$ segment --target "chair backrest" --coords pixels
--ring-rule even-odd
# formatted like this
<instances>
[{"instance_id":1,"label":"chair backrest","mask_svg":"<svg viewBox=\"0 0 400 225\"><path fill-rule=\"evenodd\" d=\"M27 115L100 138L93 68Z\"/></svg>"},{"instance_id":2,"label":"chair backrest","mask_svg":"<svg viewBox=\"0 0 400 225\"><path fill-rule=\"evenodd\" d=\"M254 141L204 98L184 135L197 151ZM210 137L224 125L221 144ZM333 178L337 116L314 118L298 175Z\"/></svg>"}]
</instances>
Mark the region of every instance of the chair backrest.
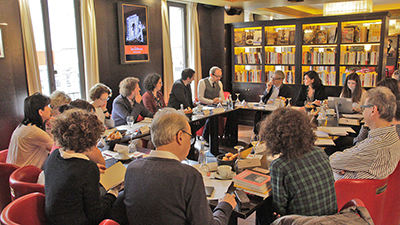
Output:
<instances>
[{"instance_id":1,"label":"chair backrest","mask_svg":"<svg viewBox=\"0 0 400 225\"><path fill-rule=\"evenodd\" d=\"M399 162L394 172L389 176L388 183L385 200L383 213L382 220L382 224L389 224L387 225L393 224L397 225L400 224L400 196L398 188L400 187L400 164Z\"/></svg>"},{"instance_id":2,"label":"chair backrest","mask_svg":"<svg viewBox=\"0 0 400 225\"><path fill-rule=\"evenodd\" d=\"M11 196L12 200L13 200L29 193L38 192L45 194L44 193L44 185L36 183L38 179L39 174L43 171L36 166L30 165L29 166L25 166L18 169L13 172L10 176L9 182L10 184Z\"/></svg>"},{"instance_id":3,"label":"chair backrest","mask_svg":"<svg viewBox=\"0 0 400 225\"><path fill-rule=\"evenodd\" d=\"M3 149L5 150L1 150L0 153L0 162L2 163L6 163L6 161L8 153L8 149Z\"/></svg>"},{"instance_id":4,"label":"chair backrest","mask_svg":"<svg viewBox=\"0 0 400 225\"><path fill-rule=\"evenodd\" d=\"M113 220L109 219L106 219L102 221L99 225L119 225L119 223Z\"/></svg>"},{"instance_id":5,"label":"chair backrest","mask_svg":"<svg viewBox=\"0 0 400 225\"><path fill-rule=\"evenodd\" d=\"M2 211L1 216L1 220L2 224L7 225L13 225L17 224L24 225L44 225L45 223L44 206L45 208L45 195L41 193L35 192L37 193L31 193L21 197L16 200L12 202Z\"/></svg>"},{"instance_id":6,"label":"chair backrest","mask_svg":"<svg viewBox=\"0 0 400 225\"><path fill-rule=\"evenodd\" d=\"M339 211L339 212L349 207L354 206L361 206L365 207L365 204L362 202L363 201L357 198L356 198L354 199L353 199L349 201L344 205L343 206Z\"/></svg>"},{"instance_id":7,"label":"chair backrest","mask_svg":"<svg viewBox=\"0 0 400 225\"><path fill-rule=\"evenodd\" d=\"M335 182L335 189L336 191L338 208L340 209L349 201L355 198L357 198L364 202L365 206L368 210L375 224L379 225L380 224L383 212L383 207L385 199L388 180L388 178L379 180L365 179L342 179Z\"/></svg>"},{"instance_id":8,"label":"chair backrest","mask_svg":"<svg viewBox=\"0 0 400 225\"><path fill-rule=\"evenodd\" d=\"M0 211L1 211L11 202L11 198L9 182L9 178L12 173L18 168L16 165L4 163L0 163Z\"/></svg>"},{"instance_id":9,"label":"chair backrest","mask_svg":"<svg viewBox=\"0 0 400 225\"><path fill-rule=\"evenodd\" d=\"M227 100L230 94L230 92L228 92L224 91L223 94L224 92L224 96L225 100Z\"/></svg>"}]
</instances>

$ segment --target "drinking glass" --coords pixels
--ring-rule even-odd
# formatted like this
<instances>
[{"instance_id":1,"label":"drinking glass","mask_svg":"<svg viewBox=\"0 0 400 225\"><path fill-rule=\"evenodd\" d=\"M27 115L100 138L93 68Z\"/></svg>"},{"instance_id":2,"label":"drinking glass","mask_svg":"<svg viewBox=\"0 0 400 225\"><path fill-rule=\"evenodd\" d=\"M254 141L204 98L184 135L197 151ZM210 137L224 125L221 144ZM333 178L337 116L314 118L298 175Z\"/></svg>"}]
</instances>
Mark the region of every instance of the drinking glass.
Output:
<instances>
[{"instance_id":1,"label":"drinking glass","mask_svg":"<svg viewBox=\"0 0 400 225\"><path fill-rule=\"evenodd\" d=\"M234 146L234 148L238 151L238 155L237 159L235 163L235 170L237 174L241 173L243 170L243 168L240 162L242 160L241 155L241 150L245 147L241 146Z\"/></svg>"},{"instance_id":2,"label":"drinking glass","mask_svg":"<svg viewBox=\"0 0 400 225\"><path fill-rule=\"evenodd\" d=\"M241 103L239 99L240 93L235 93L237 97L235 104L237 105L241 105L239 104Z\"/></svg>"},{"instance_id":3,"label":"drinking glass","mask_svg":"<svg viewBox=\"0 0 400 225\"><path fill-rule=\"evenodd\" d=\"M127 130L127 134L133 134L132 127L134 123L134 119L133 116L127 116L126 120L129 127L128 132Z\"/></svg>"},{"instance_id":4,"label":"drinking glass","mask_svg":"<svg viewBox=\"0 0 400 225\"><path fill-rule=\"evenodd\" d=\"M263 105L264 104L262 100L262 98L265 96L263 95L259 95L260 99L259 105Z\"/></svg>"},{"instance_id":5,"label":"drinking glass","mask_svg":"<svg viewBox=\"0 0 400 225\"><path fill-rule=\"evenodd\" d=\"M217 108L222 108L223 107L222 104L222 99L220 96L219 101L218 105L217 103Z\"/></svg>"},{"instance_id":6,"label":"drinking glass","mask_svg":"<svg viewBox=\"0 0 400 225\"><path fill-rule=\"evenodd\" d=\"M292 101L291 103L292 98L287 98L287 103L286 107L291 107L292 105Z\"/></svg>"},{"instance_id":7,"label":"drinking glass","mask_svg":"<svg viewBox=\"0 0 400 225\"><path fill-rule=\"evenodd\" d=\"M209 168L207 164L207 159L206 152L208 151L205 147L205 143L206 143L203 137L201 136L199 136L198 139L199 140L201 145L199 150L199 154L198 161L200 165L199 169L202 174L207 174L209 172Z\"/></svg>"}]
</instances>

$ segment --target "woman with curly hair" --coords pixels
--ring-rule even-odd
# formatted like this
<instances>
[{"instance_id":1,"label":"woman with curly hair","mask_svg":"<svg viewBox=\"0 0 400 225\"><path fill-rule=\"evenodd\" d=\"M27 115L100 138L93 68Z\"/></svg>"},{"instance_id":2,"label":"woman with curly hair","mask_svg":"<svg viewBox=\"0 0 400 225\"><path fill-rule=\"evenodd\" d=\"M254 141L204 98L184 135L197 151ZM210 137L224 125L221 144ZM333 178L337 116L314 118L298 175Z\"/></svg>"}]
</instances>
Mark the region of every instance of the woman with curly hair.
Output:
<instances>
[{"instance_id":1,"label":"woman with curly hair","mask_svg":"<svg viewBox=\"0 0 400 225\"><path fill-rule=\"evenodd\" d=\"M104 196L100 197L99 182L100 176L98 168L94 162L90 161L88 156L91 150L97 143L105 128L95 115L79 109L72 109L66 111L58 117L54 119L52 132L58 143L61 147L53 152L49 157L44 166L45 178L45 193L46 193L45 206L46 224L99 224L104 218L106 214L111 208L116 199L119 189L117 188L110 189Z\"/></svg>"},{"instance_id":2,"label":"woman with curly hair","mask_svg":"<svg viewBox=\"0 0 400 225\"><path fill-rule=\"evenodd\" d=\"M112 91L109 87L104 84L100 83L97 83L91 88L89 92L89 96L92 102L90 103L94 106L95 110L95 113L98 117L101 122L108 128L112 128L116 125L113 119L108 111L107 107L107 103L108 99L112 96Z\"/></svg>"},{"instance_id":3,"label":"woman with curly hair","mask_svg":"<svg viewBox=\"0 0 400 225\"><path fill-rule=\"evenodd\" d=\"M353 109L354 111L361 112L360 103L361 101L361 97L364 92L366 92L364 88L362 88L360 79L358 74L356 73L350 73L346 78L342 91L340 95L341 98L351 98L353 103Z\"/></svg>"},{"instance_id":4,"label":"woman with curly hair","mask_svg":"<svg viewBox=\"0 0 400 225\"><path fill-rule=\"evenodd\" d=\"M274 220L274 213L282 215L294 214L312 216L330 215L337 213L337 207L333 173L329 161L328 157L322 149L314 146L316 137L313 131L313 127L308 116L303 112L288 108L279 108L270 115L266 120L262 122L260 130L260 139L266 141L267 150L268 148L272 154L278 154L279 158L275 159L270 166L270 171L272 190L272 201L260 210L257 210L257 219L264 224L268 224Z\"/></svg>"},{"instance_id":5,"label":"woman with curly hair","mask_svg":"<svg viewBox=\"0 0 400 225\"><path fill-rule=\"evenodd\" d=\"M304 106L311 103L316 105L319 106L323 100L327 98L325 91L325 87L322 83L321 79L319 77L318 73L315 71L309 71L305 73L304 74L304 84L302 85L297 97L295 104L297 106Z\"/></svg>"},{"instance_id":6,"label":"woman with curly hair","mask_svg":"<svg viewBox=\"0 0 400 225\"><path fill-rule=\"evenodd\" d=\"M54 143L52 138L45 130L45 126L44 121L48 120L51 116L50 99L40 93L36 93L24 99L24 118L20 125L15 129L11 137L7 158L6 162L21 167L28 165L33 165L39 168L41 168L46 160L53 144Z\"/></svg>"},{"instance_id":7,"label":"woman with curly hair","mask_svg":"<svg viewBox=\"0 0 400 225\"><path fill-rule=\"evenodd\" d=\"M158 74L154 73L147 76L144 81L145 89L148 91L143 95L142 100L144 105L150 112L155 113L160 109L166 107L166 106L162 92L160 91L162 87L162 83L161 76Z\"/></svg>"}]
</instances>

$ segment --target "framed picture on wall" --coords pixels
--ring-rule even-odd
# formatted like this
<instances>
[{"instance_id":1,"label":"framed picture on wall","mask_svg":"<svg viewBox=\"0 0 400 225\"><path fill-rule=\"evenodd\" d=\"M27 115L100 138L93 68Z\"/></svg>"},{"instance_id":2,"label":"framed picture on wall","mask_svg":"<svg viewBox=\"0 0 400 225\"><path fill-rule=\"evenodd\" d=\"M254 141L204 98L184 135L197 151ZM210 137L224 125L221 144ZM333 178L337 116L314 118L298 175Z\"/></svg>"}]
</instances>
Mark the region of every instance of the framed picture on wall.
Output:
<instances>
[{"instance_id":1,"label":"framed picture on wall","mask_svg":"<svg viewBox=\"0 0 400 225\"><path fill-rule=\"evenodd\" d=\"M149 51L149 43L148 39L149 35L148 28L148 10L147 6L137 5L125 3L118 3L118 16L119 30L120 52L121 63L124 64L130 63L145 62L150 60Z\"/></svg>"},{"instance_id":2,"label":"framed picture on wall","mask_svg":"<svg viewBox=\"0 0 400 225\"><path fill-rule=\"evenodd\" d=\"M2 34L2 30L0 27L0 58L4 58L4 54L3 41Z\"/></svg>"}]
</instances>

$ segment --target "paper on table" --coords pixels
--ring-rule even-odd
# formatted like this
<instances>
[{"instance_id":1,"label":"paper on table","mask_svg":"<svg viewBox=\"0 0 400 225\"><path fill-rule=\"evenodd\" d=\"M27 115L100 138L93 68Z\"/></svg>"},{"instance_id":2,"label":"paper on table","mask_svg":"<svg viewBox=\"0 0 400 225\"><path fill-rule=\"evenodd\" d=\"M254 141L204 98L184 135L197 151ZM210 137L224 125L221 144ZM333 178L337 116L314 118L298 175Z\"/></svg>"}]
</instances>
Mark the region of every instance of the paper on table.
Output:
<instances>
[{"instance_id":1,"label":"paper on table","mask_svg":"<svg viewBox=\"0 0 400 225\"><path fill-rule=\"evenodd\" d=\"M117 162L117 163L105 170L105 172L100 174L100 182L106 190L108 190L113 187L123 182L125 177L126 169L126 168L121 162Z\"/></svg>"},{"instance_id":2,"label":"paper on table","mask_svg":"<svg viewBox=\"0 0 400 225\"><path fill-rule=\"evenodd\" d=\"M114 158L117 154L118 156L118 152L116 152L108 150L104 150L103 152L102 150L102 153L104 160L109 160L107 159Z\"/></svg>"},{"instance_id":3,"label":"paper on table","mask_svg":"<svg viewBox=\"0 0 400 225\"><path fill-rule=\"evenodd\" d=\"M317 139L314 144L317 146L335 146L335 144L331 138L317 138Z\"/></svg>"},{"instance_id":4,"label":"paper on table","mask_svg":"<svg viewBox=\"0 0 400 225\"><path fill-rule=\"evenodd\" d=\"M331 135L343 136L347 136L347 133L355 133L355 131L350 127L318 127L317 130L320 131L327 133Z\"/></svg>"},{"instance_id":5,"label":"paper on table","mask_svg":"<svg viewBox=\"0 0 400 225\"><path fill-rule=\"evenodd\" d=\"M342 118L341 118L339 120L339 124L350 125L359 126L359 119Z\"/></svg>"},{"instance_id":6,"label":"paper on table","mask_svg":"<svg viewBox=\"0 0 400 225\"><path fill-rule=\"evenodd\" d=\"M329 134L321 131L315 130L314 132L317 137L320 138L325 138L329 137Z\"/></svg>"},{"instance_id":7,"label":"paper on table","mask_svg":"<svg viewBox=\"0 0 400 225\"><path fill-rule=\"evenodd\" d=\"M348 118L363 119L364 118L363 114L342 114L342 116Z\"/></svg>"}]
</instances>

